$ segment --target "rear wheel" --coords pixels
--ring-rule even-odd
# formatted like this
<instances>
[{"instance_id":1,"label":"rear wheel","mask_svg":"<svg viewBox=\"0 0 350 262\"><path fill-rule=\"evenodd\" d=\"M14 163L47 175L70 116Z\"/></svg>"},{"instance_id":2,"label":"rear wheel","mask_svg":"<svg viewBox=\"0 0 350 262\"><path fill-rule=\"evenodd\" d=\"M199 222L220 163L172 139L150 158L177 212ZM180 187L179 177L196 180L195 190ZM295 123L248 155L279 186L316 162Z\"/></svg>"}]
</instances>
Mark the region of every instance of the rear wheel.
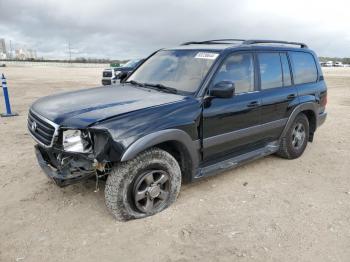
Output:
<instances>
[{"instance_id":1,"label":"rear wheel","mask_svg":"<svg viewBox=\"0 0 350 262\"><path fill-rule=\"evenodd\" d=\"M294 159L300 157L303 153L307 145L309 138L309 123L307 118L304 113L300 113L296 118L284 137L281 140L280 149L276 154L284 158L290 159Z\"/></svg>"},{"instance_id":2,"label":"rear wheel","mask_svg":"<svg viewBox=\"0 0 350 262\"><path fill-rule=\"evenodd\" d=\"M174 157L167 152L157 148L153 148L138 155L136 158L124 163L119 164L113 168L112 172L107 179L105 190L105 194L106 204L110 212L119 220L126 220L150 216L163 210L172 204L176 199L181 187L181 172L178 164Z\"/></svg>"}]
</instances>

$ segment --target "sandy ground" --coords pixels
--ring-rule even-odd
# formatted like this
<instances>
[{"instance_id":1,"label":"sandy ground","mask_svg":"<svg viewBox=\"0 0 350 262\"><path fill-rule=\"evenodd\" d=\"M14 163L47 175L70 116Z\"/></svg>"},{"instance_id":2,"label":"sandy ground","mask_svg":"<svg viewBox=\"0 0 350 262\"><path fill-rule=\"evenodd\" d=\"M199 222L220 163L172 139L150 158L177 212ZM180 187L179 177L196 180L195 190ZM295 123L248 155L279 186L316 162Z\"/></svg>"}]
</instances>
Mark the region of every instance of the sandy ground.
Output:
<instances>
[{"instance_id":1,"label":"sandy ground","mask_svg":"<svg viewBox=\"0 0 350 262\"><path fill-rule=\"evenodd\" d=\"M0 261L196 261L350 261L350 72L350 68L324 69L329 89L328 102L328 119L316 134L314 142L308 146L303 156L296 160L284 160L274 156L270 156L221 175L192 184L183 186L177 202L164 212L149 218L124 223L115 221L105 209L103 187L95 194L93 181L60 189L48 180L38 166L33 151L34 144L26 129L26 116L28 108L35 99L53 93L99 85L101 69L91 68L9 68L0 68L7 75L13 110L21 115L14 118L0 118ZM0 94L0 111L4 112L3 99Z\"/></svg>"}]
</instances>

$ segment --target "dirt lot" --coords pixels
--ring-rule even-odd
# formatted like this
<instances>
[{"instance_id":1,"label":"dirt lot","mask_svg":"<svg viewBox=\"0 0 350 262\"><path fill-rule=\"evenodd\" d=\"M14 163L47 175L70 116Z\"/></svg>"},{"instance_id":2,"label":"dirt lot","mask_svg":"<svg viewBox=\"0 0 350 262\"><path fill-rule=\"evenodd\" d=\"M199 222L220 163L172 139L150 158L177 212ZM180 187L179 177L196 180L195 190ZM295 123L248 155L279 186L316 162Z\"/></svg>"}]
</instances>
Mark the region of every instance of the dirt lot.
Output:
<instances>
[{"instance_id":1,"label":"dirt lot","mask_svg":"<svg viewBox=\"0 0 350 262\"><path fill-rule=\"evenodd\" d=\"M350 68L326 69L325 74L329 89L328 104L328 119L316 134L314 143L309 144L302 158L290 161L270 156L221 175L189 185L183 186L178 200L172 207L155 216L145 219L123 223L115 221L105 208L104 201L103 185L98 193L94 193L93 181L60 189L47 179L38 166L33 151L34 144L26 129L26 116L28 108L35 99L53 93L99 85L101 69L77 68L8 68L0 68L7 76L13 109L21 115L14 118L0 118L0 261L200 261L350 261L350 72ZM0 94L0 111L4 112L3 99Z\"/></svg>"}]
</instances>

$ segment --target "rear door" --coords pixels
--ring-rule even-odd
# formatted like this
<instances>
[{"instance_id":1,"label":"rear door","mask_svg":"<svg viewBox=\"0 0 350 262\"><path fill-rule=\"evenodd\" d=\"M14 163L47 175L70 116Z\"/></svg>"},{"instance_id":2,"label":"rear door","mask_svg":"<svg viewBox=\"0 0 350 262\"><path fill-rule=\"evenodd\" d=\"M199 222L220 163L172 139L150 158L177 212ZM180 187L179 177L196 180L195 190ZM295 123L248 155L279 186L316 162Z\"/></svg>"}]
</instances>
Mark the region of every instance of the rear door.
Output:
<instances>
[{"instance_id":1,"label":"rear door","mask_svg":"<svg viewBox=\"0 0 350 262\"><path fill-rule=\"evenodd\" d=\"M291 112L298 103L298 99L297 88L292 85L291 72L290 65L287 53L283 52L257 52L257 57L259 72L259 84L262 102L261 111L261 124L265 126L264 137L267 143L268 142L278 139L284 127Z\"/></svg>"}]
</instances>

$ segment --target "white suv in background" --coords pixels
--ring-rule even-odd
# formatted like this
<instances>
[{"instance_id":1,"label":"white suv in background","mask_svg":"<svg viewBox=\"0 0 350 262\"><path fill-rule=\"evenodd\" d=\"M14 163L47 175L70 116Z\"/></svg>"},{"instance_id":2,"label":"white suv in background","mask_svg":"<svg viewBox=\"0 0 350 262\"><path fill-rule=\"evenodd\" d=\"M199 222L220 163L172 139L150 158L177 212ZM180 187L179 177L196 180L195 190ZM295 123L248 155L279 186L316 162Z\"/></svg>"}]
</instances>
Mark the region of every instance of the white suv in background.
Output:
<instances>
[{"instance_id":1,"label":"white suv in background","mask_svg":"<svg viewBox=\"0 0 350 262\"><path fill-rule=\"evenodd\" d=\"M119 67L105 69L102 74L102 85L112 85L118 83L120 78L121 73L125 73L124 72L128 73L132 71L141 64L144 60L145 59L134 59L127 62L127 63Z\"/></svg>"}]
</instances>

